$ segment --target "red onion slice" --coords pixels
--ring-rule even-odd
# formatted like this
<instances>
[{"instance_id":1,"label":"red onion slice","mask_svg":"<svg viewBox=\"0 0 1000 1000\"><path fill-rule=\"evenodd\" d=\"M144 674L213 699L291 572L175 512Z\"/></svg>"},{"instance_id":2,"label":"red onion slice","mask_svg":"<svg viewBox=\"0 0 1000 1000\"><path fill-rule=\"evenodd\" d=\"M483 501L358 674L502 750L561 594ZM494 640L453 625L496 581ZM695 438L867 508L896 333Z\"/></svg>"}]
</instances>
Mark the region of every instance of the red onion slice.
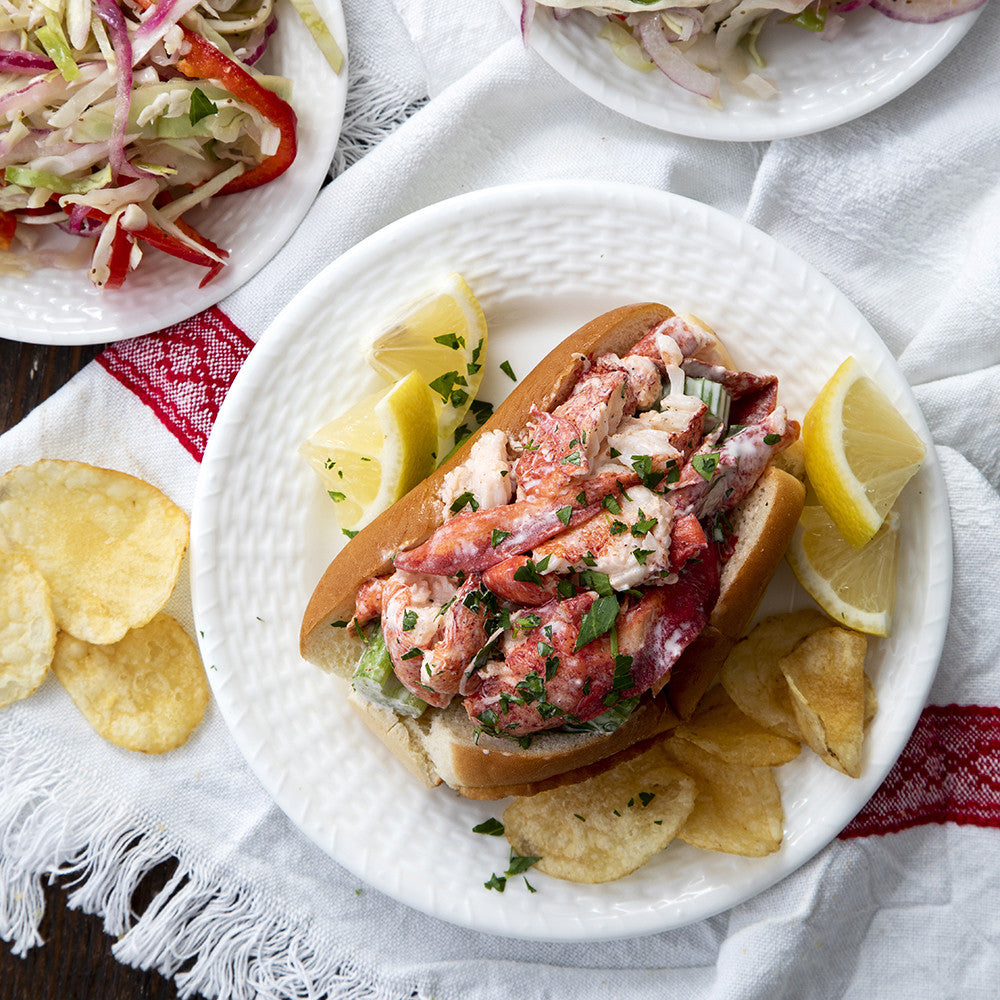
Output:
<instances>
[{"instance_id":1,"label":"red onion slice","mask_svg":"<svg viewBox=\"0 0 1000 1000\"><path fill-rule=\"evenodd\" d=\"M56 68L54 62L44 55L18 50L0 50L0 72L7 72L26 75L30 75L47 72Z\"/></svg>"},{"instance_id":2,"label":"red onion slice","mask_svg":"<svg viewBox=\"0 0 1000 1000\"><path fill-rule=\"evenodd\" d=\"M719 82L712 74L702 70L687 59L683 52L673 46L667 38L659 15L654 13L643 15L630 15L629 23L634 25L639 34L642 46L655 64L669 79L686 90L711 100L719 100Z\"/></svg>"},{"instance_id":3,"label":"red onion slice","mask_svg":"<svg viewBox=\"0 0 1000 1000\"><path fill-rule=\"evenodd\" d=\"M107 26L116 61L116 94L109 152L109 161L115 178L121 173L126 164L124 144L126 128L130 107L133 78L132 67L133 51L124 16L115 0L92 0L96 13Z\"/></svg>"},{"instance_id":4,"label":"red onion slice","mask_svg":"<svg viewBox=\"0 0 1000 1000\"><path fill-rule=\"evenodd\" d=\"M926 24L937 23L978 9L985 5L986 0L872 0L871 6L889 18L902 21Z\"/></svg>"},{"instance_id":5,"label":"red onion slice","mask_svg":"<svg viewBox=\"0 0 1000 1000\"><path fill-rule=\"evenodd\" d=\"M536 7L536 0L522 0L521 9L520 26L523 40L525 45L527 45L530 28L534 18Z\"/></svg>"}]
</instances>

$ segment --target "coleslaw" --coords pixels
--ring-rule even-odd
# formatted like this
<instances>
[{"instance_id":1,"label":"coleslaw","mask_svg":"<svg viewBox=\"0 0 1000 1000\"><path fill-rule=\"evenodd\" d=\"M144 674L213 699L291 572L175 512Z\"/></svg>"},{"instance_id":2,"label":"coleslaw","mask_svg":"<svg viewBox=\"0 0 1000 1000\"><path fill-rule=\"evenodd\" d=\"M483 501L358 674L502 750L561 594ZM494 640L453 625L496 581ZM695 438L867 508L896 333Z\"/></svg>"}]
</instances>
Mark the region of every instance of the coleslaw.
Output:
<instances>
[{"instance_id":1,"label":"coleslaw","mask_svg":"<svg viewBox=\"0 0 1000 1000\"><path fill-rule=\"evenodd\" d=\"M214 196L251 189L279 177L295 161L297 117L289 104L291 81L254 71L276 25L273 0L0 0L0 272L26 273L29 268L52 266L77 267L89 255L91 281L101 288L119 288L150 247L205 268L203 286L226 265L227 252L184 221L188 212ZM54 227L82 238L77 251L53 250L41 236Z\"/></svg>"},{"instance_id":2,"label":"coleslaw","mask_svg":"<svg viewBox=\"0 0 1000 1000\"><path fill-rule=\"evenodd\" d=\"M679 86L706 99L713 106L722 107L721 83L727 83L740 93L765 100L779 93L775 83L760 72L766 64L757 46L758 37L771 23L788 21L831 42L840 32L848 12L868 6L895 20L933 23L980 8L987 0L779 0L636 0L522 0L521 29L526 40L538 5L550 8L558 21L578 11L584 16L598 16L606 22L599 35L608 42L615 56L638 71L659 70Z\"/></svg>"}]
</instances>

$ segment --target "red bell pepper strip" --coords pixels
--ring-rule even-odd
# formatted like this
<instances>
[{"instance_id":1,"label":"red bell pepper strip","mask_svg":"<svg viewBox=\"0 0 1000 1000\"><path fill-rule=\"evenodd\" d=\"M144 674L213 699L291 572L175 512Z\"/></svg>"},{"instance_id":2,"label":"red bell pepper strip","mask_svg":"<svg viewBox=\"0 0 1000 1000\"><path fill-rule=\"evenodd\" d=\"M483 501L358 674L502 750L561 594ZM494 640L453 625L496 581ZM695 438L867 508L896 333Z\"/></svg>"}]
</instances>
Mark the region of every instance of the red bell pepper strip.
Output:
<instances>
[{"instance_id":1,"label":"red bell pepper strip","mask_svg":"<svg viewBox=\"0 0 1000 1000\"><path fill-rule=\"evenodd\" d=\"M296 116L291 106L276 94L259 83L257 79L201 36L181 25L188 52L176 65L181 73L191 79L210 79L218 82L233 96L256 110L280 131L278 150L256 167L235 178L222 188L220 193L232 193L253 188L266 183L281 175L293 163L296 153ZM154 5L154 0L137 0L145 9Z\"/></svg>"},{"instance_id":2,"label":"red bell pepper strip","mask_svg":"<svg viewBox=\"0 0 1000 1000\"><path fill-rule=\"evenodd\" d=\"M9 212L4 211L0 211L0 250L6 251L10 249L14 235L17 223L17 219L15 215Z\"/></svg>"},{"instance_id":3,"label":"red bell pepper strip","mask_svg":"<svg viewBox=\"0 0 1000 1000\"><path fill-rule=\"evenodd\" d=\"M116 224L115 231L111 245L111 251L108 263L109 276L103 287L110 288L116 288L121 287L129 270L132 242L127 231L122 228L119 220Z\"/></svg>"},{"instance_id":4,"label":"red bell pepper strip","mask_svg":"<svg viewBox=\"0 0 1000 1000\"><path fill-rule=\"evenodd\" d=\"M112 245L112 262L119 247L117 242L121 233L124 237L123 241L129 248L136 238L172 256L207 268L208 272L198 286L203 287L217 275L225 266L225 260L219 261L150 223L141 229L132 231L122 229L119 224ZM185 234L223 257L228 256L227 252L220 250L190 227L185 224L182 229ZM85 213L87 218L106 223L109 219L110 215L90 206ZM115 267L111 263L112 278L106 283L106 287L118 287L110 282L116 277Z\"/></svg>"}]
</instances>

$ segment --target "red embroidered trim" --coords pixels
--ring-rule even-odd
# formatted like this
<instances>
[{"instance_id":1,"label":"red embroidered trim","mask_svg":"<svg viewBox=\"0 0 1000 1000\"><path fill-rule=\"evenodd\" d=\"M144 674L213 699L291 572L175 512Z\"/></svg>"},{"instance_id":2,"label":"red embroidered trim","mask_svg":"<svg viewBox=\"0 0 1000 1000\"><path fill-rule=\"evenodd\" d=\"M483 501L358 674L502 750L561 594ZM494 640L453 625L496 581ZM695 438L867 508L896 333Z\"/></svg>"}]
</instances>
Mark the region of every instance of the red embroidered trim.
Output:
<instances>
[{"instance_id":1,"label":"red embroidered trim","mask_svg":"<svg viewBox=\"0 0 1000 1000\"><path fill-rule=\"evenodd\" d=\"M877 792L839 837L847 839L896 832L921 824L950 822L1000 828L1000 708L953 704L925 708L913 734L903 753Z\"/></svg>"},{"instance_id":2,"label":"red embroidered trim","mask_svg":"<svg viewBox=\"0 0 1000 1000\"><path fill-rule=\"evenodd\" d=\"M253 341L217 307L211 307L198 315L148 336L121 341L105 350L96 359L108 372L149 406L197 461L201 461L212 425L229 387L253 346Z\"/></svg>"}]
</instances>

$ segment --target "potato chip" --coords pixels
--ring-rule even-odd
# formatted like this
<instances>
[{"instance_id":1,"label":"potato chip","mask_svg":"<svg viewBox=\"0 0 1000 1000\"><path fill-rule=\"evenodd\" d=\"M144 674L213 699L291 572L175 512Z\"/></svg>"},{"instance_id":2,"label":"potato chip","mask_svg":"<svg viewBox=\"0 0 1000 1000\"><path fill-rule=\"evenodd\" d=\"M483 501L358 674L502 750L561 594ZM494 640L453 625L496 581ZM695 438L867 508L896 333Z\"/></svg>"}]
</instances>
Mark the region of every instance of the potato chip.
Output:
<instances>
[{"instance_id":1,"label":"potato chip","mask_svg":"<svg viewBox=\"0 0 1000 1000\"><path fill-rule=\"evenodd\" d=\"M158 614L146 625L130 631L115 644L95 645L60 632L52 669L82 713L101 736L119 747L149 753L160 753L181 746L202 718L209 699L209 688L198 650L179 623L166 614Z\"/></svg>"},{"instance_id":2,"label":"potato chip","mask_svg":"<svg viewBox=\"0 0 1000 1000\"><path fill-rule=\"evenodd\" d=\"M48 584L57 627L97 645L116 642L131 628L147 623L163 606L174 589L189 530L187 515L155 487L126 474L74 462L44 460L12 469L0 479L0 527L15 548L28 552Z\"/></svg>"},{"instance_id":3,"label":"potato chip","mask_svg":"<svg viewBox=\"0 0 1000 1000\"><path fill-rule=\"evenodd\" d=\"M866 673L864 677L865 700L864 707L864 724L866 727L877 714L878 706L878 701L874 686L871 680Z\"/></svg>"},{"instance_id":4,"label":"potato chip","mask_svg":"<svg viewBox=\"0 0 1000 1000\"><path fill-rule=\"evenodd\" d=\"M690 812L694 801L694 783L674 766L658 743L642 754L582 782L516 800L503 814L506 835L518 856L540 856L536 868L554 877L584 883L601 883L621 878L642 866L672 840Z\"/></svg>"},{"instance_id":5,"label":"potato chip","mask_svg":"<svg viewBox=\"0 0 1000 1000\"><path fill-rule=\"evenodd\" d=\"M733 647L720 674L721 683L740 710L761 725L791 739L801 739L787 684L778 663L806 635L831 624L829 617L817 610L806 609L765 618L742 640Z\"/></svg>"},{"instance_id":6,"label":"potato chip","mask_svg":"<svg viewBox=\"0 0 1000 1000\"><path fill-rule=\"evenodd\" d=\"M739 710L720 683L716 684L704 696L691 720L677 727L675 735L728 763L757 767L780 766L794 759L799 753L801 748L799 743L764 727Z\"/></svg>"},{"instance_id":7,"label":"potato chip","mask_svg":"<svg viewBox=\"0 0 1000 1000\"><path fill-rule=\"evenodd\" d=\"M784 817L779 790L771 767L750 767L724 762L685 740L674 737L666 742L666 750L683 772L693 779L697 791L694 807L678 834L679 838L698 848L749 857L764 857L777 851L782 843Z\"/></svg>"},{"instance_id":8,"label":"potato chip","mask_svg":"<svg viewBox=\"0 0 1000 1000\"><path fill-rule=\"evenodd\" d=\"M780 660L781 669L788 683L796 717L805 743L829 765L852 777L860 777L866 695L864 669L867 641L863 634L835 626L821 629L805 638Z\"/></svg>"},{"instance_id":9,"label":"potato chip","mask_svg":"<svg viewBox=\"0 0 1000 1000\"><path fill-rule=\"evenodd\" d=\"M41 685L52 661L56 638L56 628L47 584L31 560L24 554L0 550L0 708L27 697Z\"/></svg>"}]
</instances>

